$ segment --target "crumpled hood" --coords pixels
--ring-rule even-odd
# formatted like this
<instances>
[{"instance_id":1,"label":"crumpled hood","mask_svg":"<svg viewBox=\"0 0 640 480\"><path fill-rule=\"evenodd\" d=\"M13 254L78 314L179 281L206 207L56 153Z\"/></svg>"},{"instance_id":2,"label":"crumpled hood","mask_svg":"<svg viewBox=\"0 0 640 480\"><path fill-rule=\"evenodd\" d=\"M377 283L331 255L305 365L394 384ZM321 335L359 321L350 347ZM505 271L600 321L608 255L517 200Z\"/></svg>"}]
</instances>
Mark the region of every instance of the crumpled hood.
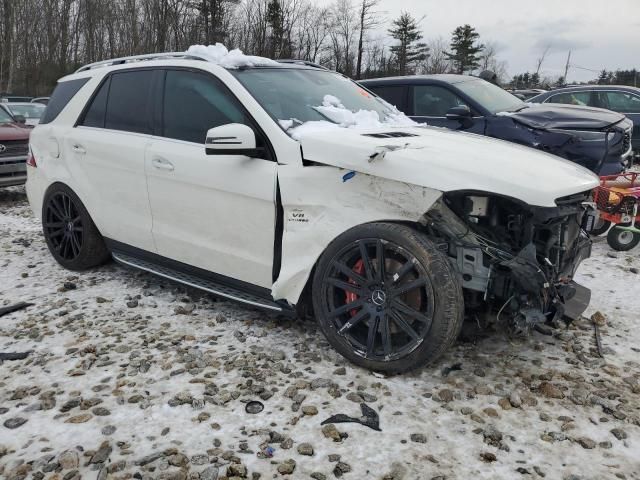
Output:
<instances>
[{"instance_id":1,"label":"crumpled hood","mask_svg":"<svg viewBox=\"0 0 640 480\"><path fill-rule=\"evenodd\" d=\"M473 134L457 132L435 127L386 127L367 130L337 127L307 131L299 140L306 160L442 191L470 190L488 192L515 198L534 206L554 206L557 198L593 189L600 183L595 175L582 167L553 155L522 146ZM369 135L389 133L405 133L413 136L380 138ZM377 152L384 152L370 159Z\"/></svg>"},{"instance_id":2,"label":"crumpled hood","mask_svg":"<svg viewBox=\"0 0 640 480\"><path fill-rule=\"evenodd\" d=\"M506 114L511 118L523 124L534 128L547 129L551 128L560 129L602 129L618 123L625 118L623 115L608 110L590 107L559 104L532 104L532 105L520 111Z\"/></svg>"}]
</instances>

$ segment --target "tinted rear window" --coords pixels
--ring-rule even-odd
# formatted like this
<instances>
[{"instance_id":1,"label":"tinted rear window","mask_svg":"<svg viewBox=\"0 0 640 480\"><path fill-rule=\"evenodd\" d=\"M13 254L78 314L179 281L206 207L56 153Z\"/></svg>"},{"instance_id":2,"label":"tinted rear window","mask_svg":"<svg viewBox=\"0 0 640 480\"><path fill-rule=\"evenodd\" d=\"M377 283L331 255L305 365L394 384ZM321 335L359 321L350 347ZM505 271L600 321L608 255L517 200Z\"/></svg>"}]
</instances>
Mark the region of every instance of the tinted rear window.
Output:
<instances>
[{"instance_id":1,"label":"tinted rear window","mask_svg":"<svg viewBox=\"0 0 640 480\"><path fill-rule=\"evenodd\" d=\"M152 134L152 129L149 112L152 79L154 72L150 70L118 73L111 76L107 105L105 124L105 128L140 133Z\"/></svg>"},{"instance_id":2,"label":"tinted rear window","mask_svg":"<svg viewBox=\"0 0 640 480\"><path fill-rule=\"evenodd\" d=\"M105 117L108 93L109 93L110 79L109 77L102 85L97 93L93 98L89 107L85 114L84 118L81 123L81 125L95 127L104 128L105 124Z\"/></svg>"},{"instance_id":3,"label":"tinted rear window","mask_svg":"<svg viewBox=\"0 0 640 480\"><path fill-rule=\"evenodd\" d=\"M44 113L40 120L40 124L45 124L53 121L66 106L84 84L86 84L89 78L85 78L70 80L58 83L51 97Z\"/></svg>"}]
</instances>

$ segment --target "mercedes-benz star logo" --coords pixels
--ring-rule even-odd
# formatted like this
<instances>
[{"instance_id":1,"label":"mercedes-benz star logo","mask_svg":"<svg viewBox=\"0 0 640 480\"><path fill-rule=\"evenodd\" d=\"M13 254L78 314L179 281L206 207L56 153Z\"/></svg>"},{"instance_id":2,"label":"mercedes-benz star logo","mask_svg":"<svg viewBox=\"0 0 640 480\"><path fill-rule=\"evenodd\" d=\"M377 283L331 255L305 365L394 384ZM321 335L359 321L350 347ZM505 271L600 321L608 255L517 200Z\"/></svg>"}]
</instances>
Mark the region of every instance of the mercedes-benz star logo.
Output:
<instances>
[{"instance_id":1,"label":"mercedes-benz star logo","mask_svg":"<svg viewBox=\"0 0 640 480\"><path fill-rule=\"evenodd\" d=\"M6 151L7 147L5 145L1 144L0 145L0 153L2 153Z\"/></svg>"},{"instance_id":2,"label":"mercedes-benz star logo","mask_svg":"<svg viewBox=\"0 0 640 480\"><path fill-rule=\"evenodd\" d=\"M374 304L380 306L384 304L386 300L386 295L384 291L378 289L373 292L371 297Z\"/></svg>"}]
</instances>

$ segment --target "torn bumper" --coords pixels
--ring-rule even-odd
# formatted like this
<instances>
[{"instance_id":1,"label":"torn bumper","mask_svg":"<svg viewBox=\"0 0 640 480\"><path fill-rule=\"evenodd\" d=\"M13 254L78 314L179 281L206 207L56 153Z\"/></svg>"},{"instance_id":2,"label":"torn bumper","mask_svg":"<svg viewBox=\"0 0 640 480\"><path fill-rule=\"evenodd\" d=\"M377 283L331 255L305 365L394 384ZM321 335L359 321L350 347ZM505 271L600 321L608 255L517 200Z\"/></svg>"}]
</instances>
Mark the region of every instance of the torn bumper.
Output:
<instances>
[{"instance_id":1,"label":"torn bumper","mask_svg":"<svg viewBox=\"0 0 640 480\"><path fill-rule=\"evenodd\" d=\"M566 294L565 292L563 307L564 309L563 316L571 320L577 320L582 315L589 305L591 297L591 290L573 281L567 286Z\"/></svg>"}]
</instances>

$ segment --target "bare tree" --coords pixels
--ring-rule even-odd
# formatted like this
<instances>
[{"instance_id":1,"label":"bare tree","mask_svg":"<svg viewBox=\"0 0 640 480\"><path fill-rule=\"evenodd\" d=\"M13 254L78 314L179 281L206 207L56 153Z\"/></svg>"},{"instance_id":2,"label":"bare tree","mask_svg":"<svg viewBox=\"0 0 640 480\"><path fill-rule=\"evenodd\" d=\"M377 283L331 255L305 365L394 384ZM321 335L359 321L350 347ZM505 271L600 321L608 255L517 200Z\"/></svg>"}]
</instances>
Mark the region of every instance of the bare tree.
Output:
<instances>
[{"instance_id":1,"label":"bare tree","mask_svg":"<svg viewBox=\"0 0 640 480\"><path fill-rule=\"evenodd\" d=\"M329 35L331 41L332 53L336 70L349 75L353 74L354 55L353 53L355 36L358 30L358 17L354 6L351 0L337 0L331 9L330 14L331 21Z\"/></svg>"},{"instance_id":2,"label":"bare tree","mask_svg":"<svg viewBox=\"0 0 640 480\"><path fill-rule=\"evenodd\" d=\"M537 60L536 74L540 75L540 71L542 66L551 47L551 45L550 44L545 47L545 48L541 54L541 55Z\"/></svg>"},{"instance_id":3,"label":"bare tree","mask_svg":"<svg viewBox=\"0 0 640 480\"><path fill-rule=\"evenodd\" d=\"M446 54L448 50L448 43L442 36L431 39L428 43L430 54L419 66L417 70L421 73L426 74L441 74L449 72L451 69L450 61Z\"/></svg>"},{"instance_id":4,"label":"bare tree","mask_svg":"<svg viewBox=\"0 0 640 480\"><path fill-rule=\"evenodd\" d=\"M357 58L355 76L356 79L360 79L362 70L362 60L364 49L364 41L366 32L380 25L382 21L381 14L373 9L379 5L380 0L361 0L359 11L359 32L357 52Z\"/></svg>"}]
</instances>

